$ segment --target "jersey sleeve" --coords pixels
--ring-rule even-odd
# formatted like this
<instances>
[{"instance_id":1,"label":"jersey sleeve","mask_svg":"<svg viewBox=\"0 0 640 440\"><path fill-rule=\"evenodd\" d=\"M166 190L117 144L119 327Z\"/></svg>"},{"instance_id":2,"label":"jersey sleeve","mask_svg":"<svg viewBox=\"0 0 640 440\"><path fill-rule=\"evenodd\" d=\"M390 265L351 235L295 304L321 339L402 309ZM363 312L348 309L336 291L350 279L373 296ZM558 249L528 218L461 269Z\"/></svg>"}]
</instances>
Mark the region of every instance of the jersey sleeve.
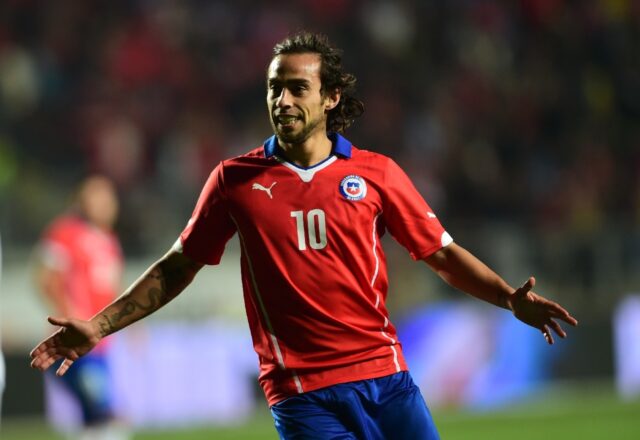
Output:
<instances>
[{"instance_id":1,"label":"jersey sleeve","mask_svg":"<svg viewBox=\"0 0 640 440\"><path fill-rule=\"evenodd\" d=\"M181 234L179 240L181 251L188 257L203 264L218 264L223 254L225 245L235 232L235 226L231 220L228 209L228 202L225 196L223 174L223 166L221 162L210 175L200 195L192 215L186 227Z\"/></svg>"},{"instance_id":2,"label":"jersey sleeve","mask_svg":"<svg viewBox=\"0 0 640 440\"><path fill-rule=\"evenodd\" d=\"M407 175L393 160L389 159L385 174L383 193L383 215L386 227L394 238L398 242L407 249L414 260L423 259L451 243L453 240L443 227L430 207L417 190Z\"/></svg>"}]
</instances>

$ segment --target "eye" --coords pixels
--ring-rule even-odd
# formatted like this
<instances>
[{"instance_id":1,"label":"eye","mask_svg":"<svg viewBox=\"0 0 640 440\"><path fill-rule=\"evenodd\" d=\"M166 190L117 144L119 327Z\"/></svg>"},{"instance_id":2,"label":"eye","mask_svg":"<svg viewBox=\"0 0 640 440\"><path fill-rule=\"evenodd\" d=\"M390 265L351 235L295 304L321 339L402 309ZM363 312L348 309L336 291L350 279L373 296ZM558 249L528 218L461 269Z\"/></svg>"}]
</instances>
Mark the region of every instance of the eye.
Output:
<instances>
[{"instance_id":1,"label":"eye","mask_svg":"<svg viewBox=\"0 0 640 440\"><path fill-rule=\"evenodd\" d=\"M269 92L270 93L275 96L281 95L282 88L283 87L277 84L269 84L268 88Z\"/></svg>"},{"instance_id":2,"label":"eye","mask_svg":"<svg viewBox=\"0 0 640 440\"><path fill-rule=\"evenodd\" d=\"M302 95L306 91L306 87L301 85L297 85L299 86L293 86L291 91L294 95L298 96Z\"/></svg>"}]
</instances>

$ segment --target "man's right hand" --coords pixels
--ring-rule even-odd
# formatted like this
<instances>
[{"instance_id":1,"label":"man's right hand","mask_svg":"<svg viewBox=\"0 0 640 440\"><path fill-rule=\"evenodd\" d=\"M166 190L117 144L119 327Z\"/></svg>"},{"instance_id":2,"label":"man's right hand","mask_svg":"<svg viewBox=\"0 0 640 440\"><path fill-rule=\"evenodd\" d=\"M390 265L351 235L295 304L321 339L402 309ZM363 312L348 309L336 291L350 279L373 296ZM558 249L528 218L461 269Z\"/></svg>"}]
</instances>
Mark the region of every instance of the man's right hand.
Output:
<instances>
[{"instance_id":1,"label":"man's right hand","mask_svg":"<svg viewBox=\"0 0 640 440\"><path fill-rule=\"evenodd\" d=\"M94 329L92 323L88 321L70 318L59 318L49 317L48 320L52 325L60 326L61 328L36 346L30 353L31 359L31 367L44 371L60 359L65 359L56 372L56 375L61 376L68 370L75 360L87 353L97 345L101 338L100 333Z\"/></svg>"}]
</instances>

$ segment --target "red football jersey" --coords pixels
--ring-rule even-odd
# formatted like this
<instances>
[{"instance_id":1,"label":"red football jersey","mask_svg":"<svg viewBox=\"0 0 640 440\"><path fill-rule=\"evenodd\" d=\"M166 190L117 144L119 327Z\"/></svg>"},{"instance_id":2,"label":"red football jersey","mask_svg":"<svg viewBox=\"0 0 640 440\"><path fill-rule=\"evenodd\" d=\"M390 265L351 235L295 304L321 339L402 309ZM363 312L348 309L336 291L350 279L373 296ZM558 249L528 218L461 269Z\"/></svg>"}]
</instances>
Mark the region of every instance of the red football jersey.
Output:
<instances>
[{"instance_id":1,"label":"red football jersey","mask_svg":"<svg viewBox=\"0 0 640 440\"><path fill-rule=\"evenodd\" d=\"M242 156L221 162L213 171L202 192L188 225L181 235L182 253L195 260L207 264L219 264L226 242L238 232L242 250L241 265L245 305L254 345L260 364L259 380L270 405L295 394L345 382L380 377L407 369L394 326L390 323L385 303L388 285L385 256L379 240L387 229L409 252L414 259L422 259L453 241L403 171L389 157L357 148L341 136L332 133L333 155L311 168L302 168L285 161L273 136L262 146Z\"/></svg>"},{"instance_id":2,"label":"red football jersey","mask_svg":"<svg viewBox=\"0 0 640 440\"><path fill-rule=\"evenodd\" d=\"M115 235L102 231L75 215L65 215L54 221L45 232L41 244L41 257L43 264L61 273L65 289L69 299L68 303L72 309L71 316L83 319L89 319L115 299L119 292L123 266L123 259L120 245Z\"/></svg>"}]
</instances>

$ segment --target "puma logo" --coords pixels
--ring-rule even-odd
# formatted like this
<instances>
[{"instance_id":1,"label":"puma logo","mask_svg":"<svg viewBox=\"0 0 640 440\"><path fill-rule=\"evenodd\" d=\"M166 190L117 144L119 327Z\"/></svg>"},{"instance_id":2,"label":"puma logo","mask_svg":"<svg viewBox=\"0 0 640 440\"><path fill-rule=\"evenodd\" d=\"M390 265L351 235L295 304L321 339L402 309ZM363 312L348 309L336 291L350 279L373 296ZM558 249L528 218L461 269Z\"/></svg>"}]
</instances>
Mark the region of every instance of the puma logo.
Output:
<instances>
[{"instance_id":1,"label":"puma logo","mask_svg":"<svg viewBox=\"0 0 640 440\"><path fill-rule=\"evenodd\" d=\"M277 182L273 182L268 188L258 183L253 183L252 188L254 190L258 190L265 191L271 200L272 198L273 200L272 192L271 194L271 189L275 186Z\"/></svg>"}]
</instances>

